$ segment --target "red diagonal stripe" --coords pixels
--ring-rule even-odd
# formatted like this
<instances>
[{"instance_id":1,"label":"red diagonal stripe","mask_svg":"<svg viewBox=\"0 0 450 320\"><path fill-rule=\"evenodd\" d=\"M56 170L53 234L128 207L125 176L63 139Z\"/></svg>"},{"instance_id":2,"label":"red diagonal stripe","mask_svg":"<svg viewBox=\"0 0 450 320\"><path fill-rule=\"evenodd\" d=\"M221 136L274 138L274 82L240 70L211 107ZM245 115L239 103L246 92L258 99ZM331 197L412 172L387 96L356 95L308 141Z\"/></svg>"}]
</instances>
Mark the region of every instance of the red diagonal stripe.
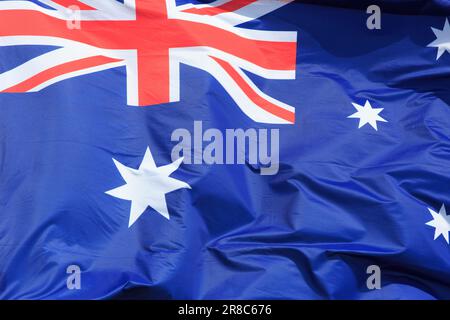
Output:
<instances>
[{"instance_id":1,"label":"red diagonal stripe","mask_svg":"<svg viewBox=\"0 0 450 320\"><path fill-rule=\"evenodd\" d=\"M266 100L256 93L241 75L227 62L222 60L215 57L211 57L216 61L220 64L220 65L233 79L249 98L257 105L264 110L270 113L291 123L295 123L295 113L280 107Z\"/></svg>"},{"instance_id":2,"label":"red diagonal stripe","mask_svg":"<svg viewBox=\"0 0 450 320\"><path fill-rule=\"evenodd\" d=\"M18 84L3 91L11 93L26 92L47 81L58 76L72 72L113 62L117 62L121 60L106 57L102 56L96 56L77 60L59 65L39 73L32 77Z\"/></svg>"}]
</instances>

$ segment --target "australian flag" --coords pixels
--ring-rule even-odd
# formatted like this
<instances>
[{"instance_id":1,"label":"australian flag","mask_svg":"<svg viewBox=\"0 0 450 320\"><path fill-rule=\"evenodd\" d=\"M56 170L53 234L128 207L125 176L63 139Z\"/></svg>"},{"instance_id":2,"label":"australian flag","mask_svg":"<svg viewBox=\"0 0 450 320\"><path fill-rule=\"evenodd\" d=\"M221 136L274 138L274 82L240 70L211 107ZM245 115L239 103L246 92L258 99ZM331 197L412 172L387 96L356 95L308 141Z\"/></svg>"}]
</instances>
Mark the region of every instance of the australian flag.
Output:
<instances>
[{"instance_id":1,"label":"australian flag","mask_svg":"<svg viewBox=\"0 0 450 320\"><path fill-rule=\"evenodd\" d=\"M35 0L0 0L0 299L450 299L450 170L450 2L446 0L374 1L318 0L312 1L274 0Z\"/></svg>"}]
</instances>

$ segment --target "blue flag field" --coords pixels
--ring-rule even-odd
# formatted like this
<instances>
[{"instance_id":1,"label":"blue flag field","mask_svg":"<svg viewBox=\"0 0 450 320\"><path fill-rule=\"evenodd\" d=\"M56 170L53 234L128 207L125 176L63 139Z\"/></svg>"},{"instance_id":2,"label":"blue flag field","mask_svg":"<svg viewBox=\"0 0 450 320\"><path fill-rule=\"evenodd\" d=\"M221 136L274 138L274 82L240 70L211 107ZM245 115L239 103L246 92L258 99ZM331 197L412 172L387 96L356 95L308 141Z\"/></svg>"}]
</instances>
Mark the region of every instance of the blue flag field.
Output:
<instances>
[{"instance_id":1,"label":"blue flag field","mask_svg":"<svg viewBox=\"0 0 450 320\"><path fill-rule=\"evenodd\" d=\"M361 1L223 0L211 1L177 0L64 0L16 1L0 0L0 299L450 299L450 1Z\"/></svg>"}]
</instances>

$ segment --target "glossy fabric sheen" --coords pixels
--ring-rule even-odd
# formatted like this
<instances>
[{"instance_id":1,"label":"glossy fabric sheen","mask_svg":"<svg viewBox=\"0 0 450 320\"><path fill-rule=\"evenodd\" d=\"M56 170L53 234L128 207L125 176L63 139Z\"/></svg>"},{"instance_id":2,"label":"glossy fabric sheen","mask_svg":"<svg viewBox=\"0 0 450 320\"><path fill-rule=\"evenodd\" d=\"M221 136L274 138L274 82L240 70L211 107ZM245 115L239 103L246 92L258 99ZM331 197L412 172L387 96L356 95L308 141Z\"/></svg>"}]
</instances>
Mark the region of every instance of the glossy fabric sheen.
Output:
<instances>
[{"instance_id":1,"label":"glossy fabric sheen","mask_svg":"<svg viewBox=\"0 0 450 320\"><path fill-rule=\"evenodd\" d=\"M295 125L265 125L254 122L244 115L214 78L203 71L181 65L181 102L139 108L126 106L126 68L112 69L60 82L37 93L0 93L0 298L5 299L345 299L450 299L450 247L442 236L434 240L434 229L424 224L432 219L428 208L438 211L443 203L450 211L450 53L445 53L436 61L437 49L426 46L436 39L430 27L441 29L450 13L448 1L385 1L386 12L382 11L382 29L373 31L366 29L365 1L297 1L241 27L252 29L298 31L296 80L266 80L248 73L249 77L267 94L297 108ZM171 220L167 220L150 208L128 229L130 202L114 198L104 193L124 183L111 158L137 169L147 147L151 149L157 166L171 163L170 153L176 143L170 140L171 132L179 127L193 130L193 120L203 121L204 128L280 128L280 170L276 176L262 176L249 165L203 165L183 164L171 176L186 182L193 188L174 191L166 195ZM0 48L0 72L7 70L53 47L20 46ZM352 103L364 104L367 99L374 108L384 108L380 115L389 122L379 122L377 132L368 124L358 130L358 120L346 118L356 111ZM366 288L366 267L377 264L382 270L381 291ZM82 271L81 290L68 290L66 268L72 264L79 265Z\"/></svg>"}]
</instances>

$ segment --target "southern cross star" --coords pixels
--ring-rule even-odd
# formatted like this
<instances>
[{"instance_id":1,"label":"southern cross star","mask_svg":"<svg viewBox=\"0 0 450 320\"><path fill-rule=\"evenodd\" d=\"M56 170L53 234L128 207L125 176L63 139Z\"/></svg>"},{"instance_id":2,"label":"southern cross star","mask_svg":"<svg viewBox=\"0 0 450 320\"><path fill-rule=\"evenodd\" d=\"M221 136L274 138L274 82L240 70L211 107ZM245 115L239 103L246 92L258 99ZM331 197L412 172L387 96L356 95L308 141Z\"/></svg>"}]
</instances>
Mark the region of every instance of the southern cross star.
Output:
<instances>
[{"instance_id":1,"label":"southern cross star","mask_svg":"<svg viewBox=\"0 0 450 320\"><path fill-rule=\"evenodd\" d=\"M117 168L126 184L114 189L105 192L112 196L125 200L131 200L131 205L129 223L128 227L131 227L147 208L151 207L164 217L170 220L165 195L170 192L183 188L191 188L188 184L182 181L169 177L179 167L183 160L183 157L170 164L161 167L157 167L149 148L147 148L143 159L138 169L134 169L126 166L114 159L113 160Z\"/></svg>"},{"instance_id":2,"label":"southern cross star","mask_svg":"<svg viewBox=\"0 0 450 320\"><path fill-rule=\"evenodd\" d=\"M357 111L357 112L347 117L350 118L358 118L359 120L359 128L363 127L367 123L371 125L375 130L379 130L377 128L377 121L386 122L388 121L384 119L378 114L384 109L382 108L373 108L368 100L367 99L364 106L362 106L352 102L352 106L353 105Z\"/></svg>"},{"instance_id":3,"label":"southern cross star","mask_svg":"<svg viewBox=\"0 0 450 320\"><path fill-rule=\"evenodd\" d=\"M425 224L435 228L434 239L435 241L441 234L449 245L450 220L450 215L446 215L446 210L444 205L444 203L438 213L433 210L429 208L428 209L433 218L434 219L430 221Z\"/></svg>"},{"instance_id":4,"label":"southern cross star","mask_svg":"<svg viewBox=\"0 0 450 320\"><path fill-rule=\"evenodd\" d=\"M436 37L436 40L432 42L427 46L429 47L436 47L438 48L436 61L437 60L446 52L450 53L450 25L448 20L446 19L443 29L441 30L435 28L431 28L434 33Z\"/></svg>"}]
</instances>

